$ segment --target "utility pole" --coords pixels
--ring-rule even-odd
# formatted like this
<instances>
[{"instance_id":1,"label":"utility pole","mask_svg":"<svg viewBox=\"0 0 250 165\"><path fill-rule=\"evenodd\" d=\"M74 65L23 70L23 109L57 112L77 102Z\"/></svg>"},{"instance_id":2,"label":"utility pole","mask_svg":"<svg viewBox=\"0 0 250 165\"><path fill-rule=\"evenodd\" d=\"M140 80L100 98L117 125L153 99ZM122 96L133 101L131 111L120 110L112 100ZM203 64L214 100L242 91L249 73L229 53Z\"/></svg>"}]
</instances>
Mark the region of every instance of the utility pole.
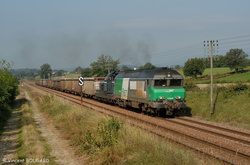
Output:
<instances>
[{"instance_id":1,"label":"utility pole","mask_svg":"<svg viewBox=\"0 0 250 165\"><path fill-rule=\"evenodd\" d=\"M205 40L204 42L204 49L206 46L209 47L210 57L210 75L211 73L210 80L211 78L210 83L211 81L210 88L210 113L211 115L214 114L214 110L213 95L213 50L214 52L213 48L216 47L218 48L218 40L216 41L212 40L214 41L210 40L211 41L207 41L207 44Z\"/></svg>"}]
</instances>

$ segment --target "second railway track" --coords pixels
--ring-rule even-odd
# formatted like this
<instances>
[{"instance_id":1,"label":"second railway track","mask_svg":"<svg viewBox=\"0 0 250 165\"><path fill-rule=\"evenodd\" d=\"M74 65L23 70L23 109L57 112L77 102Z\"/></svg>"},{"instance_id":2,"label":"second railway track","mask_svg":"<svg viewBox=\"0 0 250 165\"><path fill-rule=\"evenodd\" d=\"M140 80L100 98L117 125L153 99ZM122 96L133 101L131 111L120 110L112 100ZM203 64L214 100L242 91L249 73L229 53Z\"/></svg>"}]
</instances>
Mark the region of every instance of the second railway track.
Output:
<instances>
[{"instance_id":1,"label":"second railway track","mask_svg":"<svg viewBox=\"0 0 250 165\"><path fill-rule=\"evenodd\" d=\"M155 134L162 137L169 139L169 140L205 154L229 164L248 164L250 161L250 144L249 131L238 131L220 126L213 126L209 127L210 125L206 123L193 120L190 120L186 118L166 119L161 119L143 115L116 107L98 102L97 101L84 98L82 101L84 102L84 106L94 109L97 111L107 114L111 116L117 115L125 117L131 124L135 125ZM77 104L81 105L81 97L46 88L38 86L32 84L28 84L28 85L53 94L68 100ZM235 135L229 135L224 132L229 132ZM203 128L197 125L203 125ZM213 127L213 129L209 128ZM217 131L220 130L221 132Z\"/></svg>"}]
</instances>

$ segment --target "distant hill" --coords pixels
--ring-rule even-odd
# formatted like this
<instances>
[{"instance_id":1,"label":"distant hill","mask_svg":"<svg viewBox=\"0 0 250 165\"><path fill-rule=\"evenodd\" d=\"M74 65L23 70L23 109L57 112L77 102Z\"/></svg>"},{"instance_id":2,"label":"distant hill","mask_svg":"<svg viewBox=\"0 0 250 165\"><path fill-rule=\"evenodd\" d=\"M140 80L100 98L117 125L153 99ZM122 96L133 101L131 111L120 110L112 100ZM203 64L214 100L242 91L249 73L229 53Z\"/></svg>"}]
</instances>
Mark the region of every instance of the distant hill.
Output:
<instances>
[{"instance_id":1,"label":"distant hill","mask_svg":"<svg viewBox=\"0 0 250 165\"><path fill-rule=\"evenodd\" d=\"M35 73L39 70L37 69L31 69L27 68L24 68L20 69L10 69L9 72L13 74L15 74L21 72L26 72Z\"/></svg>"}]
</instances>

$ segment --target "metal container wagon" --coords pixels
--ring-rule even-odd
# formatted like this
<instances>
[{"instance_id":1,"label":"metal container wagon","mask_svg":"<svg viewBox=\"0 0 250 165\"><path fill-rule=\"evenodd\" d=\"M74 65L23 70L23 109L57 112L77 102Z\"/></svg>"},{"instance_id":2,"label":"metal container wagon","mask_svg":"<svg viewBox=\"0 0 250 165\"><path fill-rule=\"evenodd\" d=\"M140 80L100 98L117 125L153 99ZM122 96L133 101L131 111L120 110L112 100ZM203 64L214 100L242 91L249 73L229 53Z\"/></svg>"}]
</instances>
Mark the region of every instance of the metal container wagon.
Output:
<instances>
[{"instance_id":1,"label":"metal container wagon","mask_svg":"<svg viewBox=\"0 0 250 165\"><path fill-rule=\"evenodd\" d=\"M98 88L98 84L101 83L99 82L105 79L104 77L87 77L83 79L84 83L83 88L83 94L88 97L92 97L95 96L96 92L96 88Z\"/></svg>"},{"instance_id":2,"label":"metal container wagon","mask_svg":"<svg viewBox=\"0 0 250 165\"><path fill-rule=\"evenodd\" d=\"M66 79L64 78L62 79L60 79L59 88L60 91L65 91L66 87Z\"/></svg>"},{"instance_id":3,"label":"metal container wagon","mask_svg":"<svg viewBox=\"0 0 250 165\"><path fill-rule=\"evenodd\" d=\"M80 95L81 93L82 86L79 85L79 80L77 79L72 79L72 88L71 93L75 94Z\"/></svg>"},{"instance_id":4,"label":"metal container wagon","mask_svg":"<svg viewBox=\"0 0 250 165\"><path fill-rule=\"evenodd\" d=\"M65 79L65 91L69 93L72 93L72 84L74 79L70 78L71 79Z\"/></svg>"}]
</instances>

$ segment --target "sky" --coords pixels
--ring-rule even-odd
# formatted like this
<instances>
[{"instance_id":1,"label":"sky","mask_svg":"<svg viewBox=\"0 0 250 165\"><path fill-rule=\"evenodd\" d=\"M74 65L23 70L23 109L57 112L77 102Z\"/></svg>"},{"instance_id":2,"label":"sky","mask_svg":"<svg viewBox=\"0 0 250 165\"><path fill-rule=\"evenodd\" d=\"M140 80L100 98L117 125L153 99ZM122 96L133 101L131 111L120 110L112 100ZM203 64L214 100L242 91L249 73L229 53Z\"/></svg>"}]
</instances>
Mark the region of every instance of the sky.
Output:
<instances>
[{"instance_id":1,"label":"sky","mask_svg":"<svg viewBox=\"0 0 250 165\"><path fill-rule=\"evenodd\" d=\"M240 48L250 55L250 0L212 0L208 1L200 0L125 0L48 0L0 0L0 58L14 63L13 68L38 68L45 63L51 64L52 69L66 68L89 67L92 62L97 61L102 54L111 56L113 60L120 60L121 65L129 65L140 66L150 61L153 65L160 66L172 66L179 65L183 66L188 59L197 57L201 58L209 55L207 48L203 46L203 41L214 40L219 42L219 46L214 48L214 55L224 55L232 48Z\"/></svg>"}]
</instances>

